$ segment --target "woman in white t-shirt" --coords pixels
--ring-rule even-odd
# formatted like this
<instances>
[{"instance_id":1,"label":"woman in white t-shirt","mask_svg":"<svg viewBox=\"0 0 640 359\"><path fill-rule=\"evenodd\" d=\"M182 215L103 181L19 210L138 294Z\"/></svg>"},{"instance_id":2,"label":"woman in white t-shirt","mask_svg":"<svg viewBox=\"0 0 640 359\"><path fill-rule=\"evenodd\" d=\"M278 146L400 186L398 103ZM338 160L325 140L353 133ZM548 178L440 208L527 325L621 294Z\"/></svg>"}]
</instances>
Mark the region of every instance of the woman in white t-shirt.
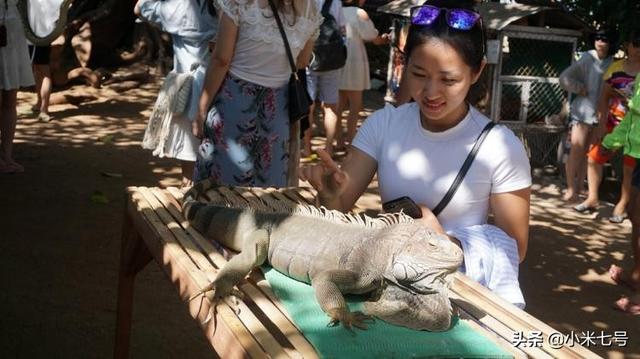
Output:
<instances>
[{"instance_id":1,"label":"woman in white t-shirt","mask_svg":"<svg viewBox=\"0 0 640 359\"><path fill-rule=\"evenodd\" d=\"M461 245L465 254L465 263L469 274L471 260L467 255L480 253L487 260L503 260L495 257L505 257L510 274L498 273L514 284L515 295L503 295L514 304L524 305L517 281L517 268L527 252L531 177L529 163L523 145L511 131L502 125L495 126L487 136L460 187L449 203L437 217L431 211L447 192L478 136L489 120L465 101L470 88L478 79L485 64L483 31L479 14L472 12L471 1L432 1L411 10L412 24L405 49L407 59L405 81L414 101L396 108L389 105L370 116L357 133L349 153L342 166L338 166L326 153L321 153L322 165L304 167L300 176L317 189L320 203L329 208L349 211L377 173L383 203L407 195L420 206L423 223ZM496 232L505 233L506 242L489 243L478 249L473 246L481 241L477 237L493 235L484 230L490 210L493 214ZM468 230L478 226L479 236ZM502 248L502 253L496 253L496 247Z\"/></svg>"},{"instance_id":2,"label":"woman in white t-shirt","mask_svg":"<svg viewBox=\"0 0 640 359\"><path fill-rule=\"evenodd\" d=\"M193 129L194 135L203 139L200 147L193 180L198 181L211 177L220 184L266 187L271 186L284 187L292 176L297 184L297 175L290 176L289 157L298 155L298 151L290 154L290 140L297 140L298 135L290 139L289 120L287 109L287 84L292 72L283 41L268 0L215 0L220 19L215 49L209 64ZM314 42L317 37L321 18L313 0L270 0L273 1L283 25L291 51L298 68L304 68L310 60Z\"/></svg>"}]
</instances>

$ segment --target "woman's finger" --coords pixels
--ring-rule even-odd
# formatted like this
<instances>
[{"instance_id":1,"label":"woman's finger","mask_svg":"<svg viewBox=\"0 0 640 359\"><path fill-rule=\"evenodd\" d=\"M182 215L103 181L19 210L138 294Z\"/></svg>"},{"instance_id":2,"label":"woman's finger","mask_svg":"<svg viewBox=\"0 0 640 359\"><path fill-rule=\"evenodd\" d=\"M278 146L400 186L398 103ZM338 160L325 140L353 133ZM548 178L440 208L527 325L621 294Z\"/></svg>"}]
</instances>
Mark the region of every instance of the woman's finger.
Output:
<instances>
[{"instance_id":1,"label":"woman's finger","mask_svg":"<svg viewBox=\"0 0 640 359\"><path fill-rule=\"evenodd\" d=\"M321 160L323 165L328 169L332 171L339 172L341 172L341 170L337 163L333 160L330 154L324 149L318 149L317 152L318 155Z\"/></svg>"}]
</instances>

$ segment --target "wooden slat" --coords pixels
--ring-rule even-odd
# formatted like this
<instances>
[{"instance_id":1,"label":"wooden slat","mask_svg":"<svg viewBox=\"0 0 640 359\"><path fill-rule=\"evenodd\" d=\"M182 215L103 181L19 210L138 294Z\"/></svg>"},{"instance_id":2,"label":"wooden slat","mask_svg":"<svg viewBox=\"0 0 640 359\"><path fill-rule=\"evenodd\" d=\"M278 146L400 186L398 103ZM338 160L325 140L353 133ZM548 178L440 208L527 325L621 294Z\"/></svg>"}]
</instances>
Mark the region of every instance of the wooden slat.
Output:
<instances>
[{"instance_id":1,"label":"wooden slat","mask_svg":"<svg viewBox=\"0 0 640 359\"><path fill-rule=\"evenodd\" d=\"M316 195L315 190L312 190L307 187L300 187L298 190L298 194L302 197L306 199L306 200L309 204L316 205Z\"/></svg>"},{"instance_id":2,"label":"wooden slat","mask_svg":"<svg viewBox=\"0 0 640 359\"><path fill-rule=\"evenodd\" d=\"M462 274L456 273L452 290L470 302L481 307L483 311L492 316L515 331L524 332L539 331L543 333L543 339L542 348L554 357L563 358L600 358L596 354L579 345L571 346L563 346L557 349L551 347L548 341L548 336L557 331L544 323L500 298L490 291Z\"/></svg>"},{"instance_id":3,"label":"wooden slat","mask_svg":"<svg viewBox=\"0 0 640 359\"><path fill-rule=\"evenodd\" d=\"M202 271L211 265L199 250L187 237L183 229L173 218L149 188L139 188L139 190L173 235L184 251ZM289 358L289 356L278 342L247 306L244 302L239 301L238 306L239 311L238 316L243 323L256 339L257 341L271 357L278 358Z\"/></svg>"},{"instance_id":4,"label":"wooden slat","mask_svg":"<svg viewBox=\"0 0 640 359\"><path fill-rule=\"evenodd\" d=\"M189 260L185 260L186 255L175 250L180 246L171 241L172 236L150 206L136 188L128 188L129 196L128 212L136 229L145 242L149 250L178 289L183 300L207 283L207 279L199 272L192 270L193 264ZM208 315L209 309L209 302L205 300L201 303L191 302L190 307L190 313L201 324L212 344L221 357L238 358L262 358L267 356L230 309L224 304L219 305L215 317L207 324L202 324ZM240 345L228 345L235 342Z\"/></svg>"},{"instance_id":5,"label":"wooden slat","mask_svg":"<svg viewBox=\"0 0 640 359\"><path fill-rule=\"evenodd\" d=\"M317 358L317 353L313 347L301 333L295 325L282 306L277 301L277 299L268 297L251 283L243 281L239 286L239 289L252 299L256 304L279 329L299 353L305 358ZM206 253L213 251L215 252L215 248L198 232L192 229L182 215L180 211L179 206L175 200L171 200L172 195L176 191L171 189L167 192L163 193L159 191L154 191L157 197L171 214L173 218L179 221L186 232L205 249ZM219 255L211 258L216 267L220 268L226 264L226 259Z\"/></svg>"},{"instance_id":6,"label":"wooden slat","mask_svg":"<svg viewBox=\"0 0 640 359\"><path fill-rule=\"evenodd\" d=\"M499 345L503 343L512 350L520 350L525 356L540 359L553 358L547 353L538 347L528 347L516 348L512 345L510 340L513 335L513 330L504 324L482 311L451 290L450 295L452 300L452 304L460 310L464 316L471 318L477 327L482 328L481 332L486 336L497 340L493 341Z\"/></svg>"},{"instance_id":7,"label":"wooden slat","mask_svg":"<svg viewBox=\"0 0 640 359\"><path fill-rule=\"evenodd\" d=\"M314 203L309 201L304 197L300 195L298 189L294 188L288 188L284 189L283 194L286 196L291 200L297 203L305 204L309 204L313 205Z\"/></svg>"},{"instance_id":8,"label":"wooden slat","mask_svg":"<svg viewBox=\"0 0 640 359\"><path fill-rule=\"evenodd\" d=\"M234 190L235 194L244 198L248 202L249 202L252 208L258 210L268 210L268 207L263 203L261 199L254 194L250 189L243 187L235 187Z\"/></svg>"},{"instance_id":9,"label":"wooden slat","mask_svg":"<svg viewBox=\"0 0 640 359\"><path fill-rule=\"evenodd\" d=\"M529 358L528 354L518 348L516 348L509 342L495 332L491 330L485 326L481 325L477 322L476 318L472 316L461 308L458 308L459 312L459 317L461 321L462 321L481 334L487 336L495 343L503 349L512 355L513 355L514 359L522 359Z\"/></svg>"}]
</instances>

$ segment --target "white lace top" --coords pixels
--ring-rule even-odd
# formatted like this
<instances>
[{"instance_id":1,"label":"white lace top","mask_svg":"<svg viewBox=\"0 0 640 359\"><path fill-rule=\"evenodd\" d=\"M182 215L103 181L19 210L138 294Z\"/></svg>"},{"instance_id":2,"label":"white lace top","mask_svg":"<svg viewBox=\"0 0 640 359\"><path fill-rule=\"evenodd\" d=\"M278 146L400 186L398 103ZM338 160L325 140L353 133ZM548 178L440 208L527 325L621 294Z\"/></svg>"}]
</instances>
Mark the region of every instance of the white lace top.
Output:
<instances>
[{"instance_id":1,"label":"white lace top","mask_svg":"<svg viewBox=\"0 0 640 359\"><path fill-rule=\"evenodd\" d=\"M238 36L230 69L231 74L241 79L270 88L279 88L287 83L291 72L281 34L267 0L215 0L218 10L224 12L238 27ZM284 14L280 14L291 49L294 61L309 39L317 38L322 17L317 9L313 0L293 0L298 15L293 23L292 8L286 9Z\"/></svg>"}]
</instances>

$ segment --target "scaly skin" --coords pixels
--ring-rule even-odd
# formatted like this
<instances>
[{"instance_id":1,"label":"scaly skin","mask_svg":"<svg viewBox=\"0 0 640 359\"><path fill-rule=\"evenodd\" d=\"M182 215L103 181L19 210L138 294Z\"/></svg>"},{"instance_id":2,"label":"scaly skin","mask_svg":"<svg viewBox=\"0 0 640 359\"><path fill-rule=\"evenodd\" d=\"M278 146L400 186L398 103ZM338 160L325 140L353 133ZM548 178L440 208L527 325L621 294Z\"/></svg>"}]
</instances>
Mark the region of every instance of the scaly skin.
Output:
<instances>
[{"instance_id":1,"label":"scaly skin","mask_svg":"<svg viewBox=\"0 0 640 359\"><path fill-rule=\"evenodd\" d=\"M337 221L329 214L314 215L294 213L267 213L196 202L198 195L214 184L207 181L198 184L184 196L183 210L190 223L207 237L240 252L227 263L210 286L203 290L212 301L219 301L230 294L233 287L255 267L267 262L275 269L290 277L311 284L321 307L331 318L330 324L342 323L347 328L355 327L365 329L369 315L350 312L342 294L360 294L378 291L381 299L376 303L366 304L367 312L388 322L416 329L443 330L448 328L451 317L451 309L448 297L446 277L457 269L462 261L462 252L457 246L416 222L410 221L377 228Z\"/></svg>"}]
</instances>

